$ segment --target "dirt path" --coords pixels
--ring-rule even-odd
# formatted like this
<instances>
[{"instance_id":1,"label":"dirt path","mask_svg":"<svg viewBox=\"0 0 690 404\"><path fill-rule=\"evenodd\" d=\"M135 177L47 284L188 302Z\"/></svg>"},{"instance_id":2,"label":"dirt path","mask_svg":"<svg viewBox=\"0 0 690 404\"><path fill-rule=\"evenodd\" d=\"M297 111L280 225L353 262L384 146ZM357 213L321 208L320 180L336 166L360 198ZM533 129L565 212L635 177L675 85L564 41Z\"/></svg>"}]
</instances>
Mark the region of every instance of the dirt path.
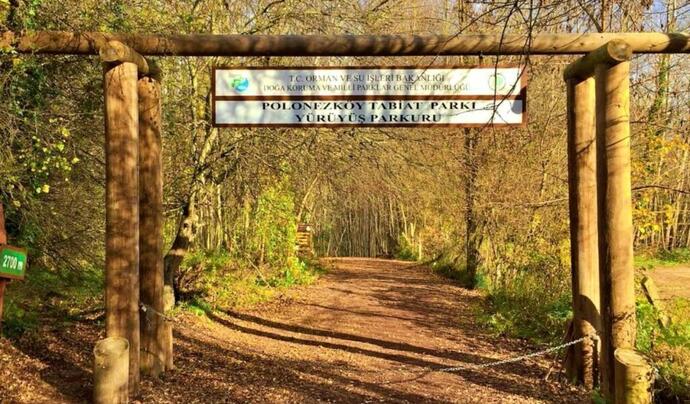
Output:
<instances>
[{"instance_id":1,"label":"dirt path","mask_svg":"<svg viewBox=\"0 0 690 404\"><path fill-rule=\"evenodd\" d=\"M662 299L670 299L678 297L688 299L690 299L690 275L690 265L677 265L668 267L662 266L657 267L648 272L659 289Z\"/></svg>"},{"instance_id":2,"label":"dirt path","mask_svg":"<svg viewBox=\"0 0 690 404\"><path fill-rule=\"evenodd\" d=\"M297 289L286 298L250 311L219 313L208 318L188 316L182 319L176 330L177 370L156 381L144 380L141 402L210 403L230 402L285 403L341 402L353 403L374 402L418 403L483 402L589 402L588 394L567 385L543 381L551 361L542 358L480 371L468 370L452 373L426 372L430 368L482 363L530 352L539 348L514 340L488 336L476 326L475 313L481 297L432 274L428 270L402 262L367 259L340 259L332 262L334 268L314 285ZM44 351L24 350L47 365L39 369L45 402L87 401L91 390L88 352L93 341L79 340L68 346L47 344ZM98 333L81 332L95 341ZM68 335L54 340L68 340Z\"/></svg>"}]
</instances>

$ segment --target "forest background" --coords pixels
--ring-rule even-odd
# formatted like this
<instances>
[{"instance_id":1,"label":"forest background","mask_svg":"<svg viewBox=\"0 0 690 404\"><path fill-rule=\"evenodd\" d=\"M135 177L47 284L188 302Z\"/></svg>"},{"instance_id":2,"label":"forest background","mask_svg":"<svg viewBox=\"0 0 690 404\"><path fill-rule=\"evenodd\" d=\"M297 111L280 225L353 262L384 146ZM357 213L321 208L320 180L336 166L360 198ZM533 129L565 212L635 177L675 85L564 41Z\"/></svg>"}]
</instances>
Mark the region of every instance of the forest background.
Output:
<instances>
[{"instance_id":1,"label":"forest background","mask_svg":"<svg viewBox=\"0 0 690 404\"><path fill-rule=\"evenodd\" d=\"M561 71L575 57L529 56L529 39L523 56L479 57L158 58L163 73L165 202L165 246L181 253L166 255L166 273L174 282L180 307L209 309L249 304L273 297L283 287L311 281L318 273L317 265L298 258L294 251L297 223L310 223L314 229L316 255L389 257L425 261L441 273L487 292L485 323L497 332L545 341L562 339L571 311L567 185L565 88ZM4 48L0 52L0 201L4 205L11 242L29 248L32 266L26 282L12 284L6 307L5 334L16 338L33 329L48 313L65 320L101 309L104 253L104 172L102 66L97 58L20 56ZM513 33L526 35L551 32L687 31L690 26L690 3L674 0L510 0L321 0L69 1L37 0L0 0L0 30L49 30L163 33L295 34L402 34ZM492 64L497 62L523 64L529 77L527 127L507 129L326 129L218 129L210 126L210 73L212 66L282 66ZM632 65L632 132L635 244L641 273L646 266L690 260L690 75L687 55L635 55ZM649 353L660 366L664 394L687 397L690 374L690 304L680 298L669 304L678 320L670 330L659 330L656 310L640 298L640 348Z\"/></svg>"}]
</instances>

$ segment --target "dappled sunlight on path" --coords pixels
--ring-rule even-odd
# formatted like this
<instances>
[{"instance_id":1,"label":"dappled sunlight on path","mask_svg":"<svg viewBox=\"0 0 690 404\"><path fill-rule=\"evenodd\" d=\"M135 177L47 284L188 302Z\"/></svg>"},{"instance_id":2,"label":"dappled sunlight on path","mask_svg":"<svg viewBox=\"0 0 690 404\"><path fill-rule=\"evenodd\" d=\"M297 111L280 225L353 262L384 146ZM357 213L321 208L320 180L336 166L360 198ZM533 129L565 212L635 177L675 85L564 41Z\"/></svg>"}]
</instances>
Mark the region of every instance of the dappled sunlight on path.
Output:
<instances>
[{"instance_id":1,"label":"dappled sunlight on path","mask_svg":"<svg viewBox=\"0 0 690 404\"><path fill-rule=\"evenodd\" d=\"M453 373L430 372L441 367L484 363L521 354L536 349L518 341L492 337L476 325L475 314L482 297L431 273L426 268L399 261L348 258L328 261L334 268L314 285L301 288L287 298L250 310L209 313L209 321L187 318L178 333L178 370L161 382L148 386L145 401L174 401L194 399L189 392L200 390L204 392L198 399L202 402L214 396L218 401L287 402L363 402L376 401L399 402L585 402L589 398L582 391L544 379L550 362L545 359L532 360L485 370L466 370ZM166 391L164 398L157 394L161 389Z\"/></svg>"},{"instance_id":2,"label":"dappled sunlight on path","mask_svg":"<svg viewBox=\"0 0 690 404\"><path fill-rule=\"evenodd\" d=\"M293 288L283 297L249 310L210 312L205 316L183 314L175 323L175 370L157 379L143 378L139 403L244 403L389 402L402 403L589 402L588 393L552 379L544 380L551 362L543 357L481 370L469 369L451 373L433 371L438 368L480 364L521 355L540 349L517 340L492 336L478 326L476 318L482 297L430 272L427 268L400 261L349 258L323 261L332 269L313 285ZM34 338L24 338L15 346L0 347L0 359L11 362L30 388L14 384L10 402L26 402L65 403L89 402L92 390L91 351L94 343L103 336L102 324L95 320L87 320L65 327L58 324L47 327Z\"/></svg>"}]
</instances>

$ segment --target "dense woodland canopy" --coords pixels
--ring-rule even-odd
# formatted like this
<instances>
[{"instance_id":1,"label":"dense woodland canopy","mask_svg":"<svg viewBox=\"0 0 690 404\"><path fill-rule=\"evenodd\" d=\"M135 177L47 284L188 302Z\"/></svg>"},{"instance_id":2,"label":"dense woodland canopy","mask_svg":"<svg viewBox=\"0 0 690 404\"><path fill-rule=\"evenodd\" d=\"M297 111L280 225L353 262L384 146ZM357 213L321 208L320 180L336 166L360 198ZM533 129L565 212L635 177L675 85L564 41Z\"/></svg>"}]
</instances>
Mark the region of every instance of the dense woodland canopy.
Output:
<instances>
[{"instance_id":1,"label":"dense woodland canopy","mask_svg":"<svg viewBox=\"0 0 690 404\"><path fill-rule=\"evenodd\" d=\"M567 266L568 233L564 86L561 75L569 57L529 57L529 40L521 57L296 58L162 58L158 62L164 73L164 141L166 246L176 241L183 251L224 249L242 261L283 265L292 251L279 245L292 235L287 229L300 221L315 225L318 255L401 256L432 258L443 255L482 266L496 280L537 257L561 257L547 267ZM96 30L108 32L277 34L419 34L483 32L508 33L624 31L680 31L688 28L690 5L677 1L388 1L159 1L155 2L0 0L0 28L15 30ZM493 64L497 61L525 64L529 80L529 125L523 129L213 129L209 122L210 68L216 66ZM7 207L9 232L47 266L66 270L100 266L103 259L103 187L104 173L101 68L98 58L62 57L20 57L5 49L1 57L0 188L2 203ZM690 83L684 55L640 55L632 63L635 236L637 248L666 249L690 245L690 209L688 193L688 118ZM176 267L177 261L168 257L166 267Z\"/></svg>"},{"instance_id":2,"label":"dense woodland canopy","mask_svg":"<svg viewBox=\"0 0 690 404\"><path fill-rule=\"evenodd\" d=\"M201 296L215 305L233 304L235 297L222 286L248 275L269 283L294 276L301 264L294 251L296 224L313 224L318 256L378 256L433 260L480 273L479 281L497 288L529 282L554 287L536 292L535 300L569 298L569 251L564 67L576 57L529 56L529 35L549 32L686 31L690 28L690 4L681 0L479 0L208 0L108 1L0 0L0 30L55 30L150 33L305 34L407 34L514 33L527 35L524 56L446 57L307 57L154 58L162 70L165 224L166 273L176 286L179 297ZM29 247L33 265L67 277L102 270L104 258L104 175L102 64L97 57L19 55L7 48L0 50L0 201L5 206L8 230L15 244ZM528 124L525 128L443 129L382 128L220 129L210 126L210 79L213 66L492 65L496 63L522 63L528 76ZM635 245L638 250L669 250L690 246L690 61L686 55L634 55L631 88Z\"/></svg>"}]
</instances>

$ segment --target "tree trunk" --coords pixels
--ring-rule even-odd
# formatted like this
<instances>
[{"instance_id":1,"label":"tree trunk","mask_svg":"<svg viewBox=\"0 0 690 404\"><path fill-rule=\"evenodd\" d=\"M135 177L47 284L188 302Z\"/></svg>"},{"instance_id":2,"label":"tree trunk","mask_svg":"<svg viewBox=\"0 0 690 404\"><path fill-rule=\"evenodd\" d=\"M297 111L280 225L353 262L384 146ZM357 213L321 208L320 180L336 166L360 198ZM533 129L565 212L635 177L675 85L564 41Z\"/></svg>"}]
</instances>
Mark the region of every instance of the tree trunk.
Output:
<instances>
[{"instance_id":1,"label":"tree trunk","mask_svg":"<svg viewBox=\"0 0 690 404\"><path fill-rule=\"evenodd\" d=\"M469 284L467 286L474 288L476 285L476 276L479 262L478 239L478 229L475 208L477 169L476 153L477 133L471 129L466 128L464 132L465 136L464 147L465 145L465 158L464 162L467 173L465 180L465 203L466 225L466 270L468 277Z\"/></svg>"},{"instance_id":2,"label":"tree trunk","mask_svg":"<svg viewBox=\"0 0 690 404\"><path fill-rule=\"evenodd\" d=\"M182 210L182 215L176 236L170 249L164 259L165 285L174 292L174 301L178 301L180 294L176 279L176 274L186 254L191 247L196 236L198 225L198 214L197 203L198 195L206 179L207 165L208 158L218 137L219 129L201 125L197 122L201 116L208 118L208 112L207 103L193 102L190 105L190 114L196 134L195 139L204 134L202 149L195 153L195 164L194 171L187 200ZM193 85L192 100L198 99L198 90L196 82L196 73L190 70L190 74ZM168 296L168 300L173 298Z\"/></svg>"},{"instance_id":3,"label":"tree trunk","mask_svg":"<svg viewBox=\"0 0 690 404\"><path fill-rule=\"evenodd\" d=\"M179 268L195 237L197 223L196 206L196 197L193 193L189 198L186 206L183 208L181 221L175 238L171 247L164 259L164 275L165 285L171 288L174 294L173 301L177 301L180 293L176 275Z\"/></svg>"}]
</instances>

